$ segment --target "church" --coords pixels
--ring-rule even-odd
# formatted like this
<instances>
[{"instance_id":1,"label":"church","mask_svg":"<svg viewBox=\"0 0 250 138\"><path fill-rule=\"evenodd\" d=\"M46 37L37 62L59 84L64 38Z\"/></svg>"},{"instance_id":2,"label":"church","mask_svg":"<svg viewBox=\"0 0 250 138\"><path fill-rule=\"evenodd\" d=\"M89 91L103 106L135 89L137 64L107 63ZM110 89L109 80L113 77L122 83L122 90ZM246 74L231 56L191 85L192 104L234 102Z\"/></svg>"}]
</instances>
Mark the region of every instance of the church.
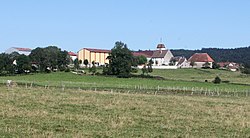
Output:
<instances>
[{"instance_id":1,"label":"church","mask_svg":"<svg viewBox=\"0 0 250 138\"><path fill-rule=\"evenodd\" d=\"M153 62L153 66L168 66L172 58L174 57L170 50L166 49L166 46L162 43L161 43L157 45L156 50L152 50L138 51L133 52L133 55L136 56L145 56L148 60L149 62L150 58Z\"/></svg>"}]
</instances>

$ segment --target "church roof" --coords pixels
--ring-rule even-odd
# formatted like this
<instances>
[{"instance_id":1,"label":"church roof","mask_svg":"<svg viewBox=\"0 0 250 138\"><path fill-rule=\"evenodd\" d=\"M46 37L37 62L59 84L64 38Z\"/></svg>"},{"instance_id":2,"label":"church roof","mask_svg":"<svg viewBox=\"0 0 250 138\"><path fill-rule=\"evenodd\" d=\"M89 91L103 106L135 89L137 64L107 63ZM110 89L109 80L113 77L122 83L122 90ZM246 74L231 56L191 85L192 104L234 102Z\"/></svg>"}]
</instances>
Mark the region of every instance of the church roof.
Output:
<instances>
[{"instance_id":1,"label":"church roof","mask_svg":"<svg viewBox=\"0 0 250 138\"><path fill-rule=\"evenodd\" d=\"M145 50L147 51L137 51L133 52L133 55L136 56L145 56L147 58L151 58L154 52L155 51L149 50Z\"/></svg>"},{"instance_id":2,"label":"church roof","mask_svg":"<svg viewBox=\"0 0 250 138\"><path fill-rule=\"evenodd\" d=\"M168 51L169 50L157 50L153 52L152 58L164 58Z\"/></svg>"}]
</instances>

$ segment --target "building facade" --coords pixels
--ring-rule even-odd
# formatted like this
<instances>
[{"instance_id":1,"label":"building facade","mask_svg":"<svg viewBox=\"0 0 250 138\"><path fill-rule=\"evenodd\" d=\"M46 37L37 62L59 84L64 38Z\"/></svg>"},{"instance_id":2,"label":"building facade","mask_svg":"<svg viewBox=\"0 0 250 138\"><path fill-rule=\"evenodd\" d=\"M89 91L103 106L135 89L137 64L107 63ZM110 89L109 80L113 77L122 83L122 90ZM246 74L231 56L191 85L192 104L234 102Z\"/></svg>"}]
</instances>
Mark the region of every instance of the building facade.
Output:
<instances>
[{"instance_id":1,"label":"building facade","mask_svg":"<svg viewBox=\"0 0 250 138\"><path fill-rule=\"evenodd\" d=\"M96 64L100 66L101 65L106 65L104 64L109 63L109 60L106 58L108 57L110 52L112 51L110 50L100 49L84 48L80 50L77 55L78 55L78 60L83 60L81 61L88 60L89 64L90 64L94 61Z\"/></svg>"},{"instance_id":2,"label":"building facade","mask_svg":"<svg viewBox=\"0 0 250 138\"><path fill-rule=\"evenodd\" d=\"M195 68L201 68L207 66L210 68L212 68L212 65L214 61L207 53L196 53L192 55L188 60L188 62L190 65L191 66ZM204 64L209 64L207 65Z\"/></svg>"}]
</instances>

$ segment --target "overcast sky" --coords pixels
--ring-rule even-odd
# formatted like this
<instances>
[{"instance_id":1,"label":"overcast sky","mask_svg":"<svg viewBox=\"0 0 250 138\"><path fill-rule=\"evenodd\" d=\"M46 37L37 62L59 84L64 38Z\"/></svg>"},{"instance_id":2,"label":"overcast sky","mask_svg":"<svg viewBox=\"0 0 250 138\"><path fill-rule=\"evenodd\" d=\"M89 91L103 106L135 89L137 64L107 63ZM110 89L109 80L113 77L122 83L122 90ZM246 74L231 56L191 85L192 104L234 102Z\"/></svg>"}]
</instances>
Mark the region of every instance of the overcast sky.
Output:
<instances>
[{"instance_id":1,"label":"overcast sky","mask_svg":"<svg viewBox=\"0 0 250 138\"><path fill-rule=\"evenodd\" d=\"M114 46L115 41L122 41L127 44L129 48L133 50L144 49L155 49L160 40L170 49L200 49L204 47L232 48L250 46L250 0L38 0L0 0L0 53L11 47L26 47L30 48L43 47L50 45L55 45L65 50L76 52L84 47L110 49Z\"/></svg>"}]
</instances>

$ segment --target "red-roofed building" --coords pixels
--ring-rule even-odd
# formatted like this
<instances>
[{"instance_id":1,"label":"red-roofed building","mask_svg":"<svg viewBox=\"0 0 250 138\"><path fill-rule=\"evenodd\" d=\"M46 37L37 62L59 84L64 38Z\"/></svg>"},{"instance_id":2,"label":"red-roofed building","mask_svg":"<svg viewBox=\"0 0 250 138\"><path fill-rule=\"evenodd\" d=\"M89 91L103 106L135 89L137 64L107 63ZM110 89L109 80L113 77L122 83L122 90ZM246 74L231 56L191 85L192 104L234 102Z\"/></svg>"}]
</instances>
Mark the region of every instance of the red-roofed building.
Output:
<instances>
[{"instance_id":1,"label":"red-roofed building","mask_svg":"<svg viewBox=\"0 0 250 138\"><path fill-rule=\"evenodd\" d=\"M68 54L72 60L73 61L77 58L77 54L75 53L70 51L69 53L68 51Z\"/></svg>"},{"instance_id":2,"label":"red-roofed building","mask_svg":"<svg viewBox=\"0 0 250 138\"><path fill-rule=\"evenodd\" d=\"M5 53L10 54L14 52L16 52L20 54L29 55L31 53L32 49L28 48L14 47L12 47L8 49L5 51Z\"/></svg>"},{"instance_id":3,"label":"red-roofed building","mask_svg":"<svg viewBox=\"0 0 250 138\"><path fill-rule=\"evenodd\" d=\"M212 68L212 63L215 61L206 53L195 53L195 54L191 56L188 60L188 61L190 64L192 66L196 68L200 68L205 67L205 63L209 63L209 67Z\"/></svg>"},{"instance_id":4,"label":"red-roofed building","mask_svg":"<svg viewBox=\"0 0 250 138\"><path fill-rule=\"evenodd\" d=\"M84 48L79 51L78 52L78 59L83 61L87 59L90 65L93 60L97 65L106 65L104 64L109 63L109 60L107 60L107 56L108 58L110 51L111 53L111 50L99 49L88 48Z\"/></svg>"},{"instance_id":5,"label":"red-roofed building","mask_svg":"<svg viewBox=\"0 0 250 138\"><path fill-rule=\"evenodd\" d=\"M240 66L240 64L233 62L218 62L220 63L216 63L220 66L220 69L226 69L231 71L235 71L239 70Z\"/></svg>"}]
</instances>

